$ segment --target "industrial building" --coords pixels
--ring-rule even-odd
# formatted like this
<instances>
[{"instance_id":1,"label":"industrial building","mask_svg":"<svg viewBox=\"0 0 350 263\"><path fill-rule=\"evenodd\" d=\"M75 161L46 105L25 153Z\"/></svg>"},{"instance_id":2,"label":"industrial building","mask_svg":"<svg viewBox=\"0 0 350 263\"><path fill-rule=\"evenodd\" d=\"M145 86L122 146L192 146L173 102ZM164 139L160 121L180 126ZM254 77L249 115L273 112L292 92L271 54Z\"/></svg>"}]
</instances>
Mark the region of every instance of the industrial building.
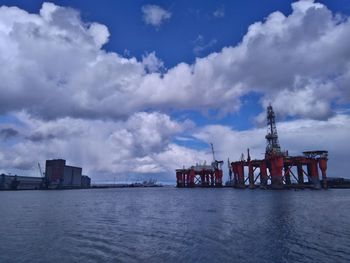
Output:
<instances>
[{"instance_id":1,"label":"industrial building","mask_svg":"<svg viewBox=\"0 0 350 263\"><path fill-rule=\"evenodd\" d=\"M82 168L80 167L70 166L66 165L66 160L62 159L57 159L53 160L47 160L45 170L45 179L47 183L47 187L50 189L58 189L81 188L85 188L90 187L91 180L88 176L82 175Z\"/></svg>"},{"instance_id":2,"label":"industrial building","mask_svg":"<svg viewBox=\"0 0 350 263\"><path fill-rule=\"evenodd\" d=\"M43 178L39 177L29 177L25 176L9 175L1 174L0 177L0 190L33 190L42 189L44 186L43 182L44 184Z\"/></svg>"},{"instance_id":3,"label":"industrial building","mask_svg":"<svg viewBox=\"0 0 350 263\"><path fill-rule=\"evenodd\" d=\"M62 159L58 159L54 160L47 160L46 162L45 173L42 173L39 164L40 173L43 177L30 177L24 176L10 175L0 174L0 190L17 190L58 189L73 189L90 188L91 184L91 179L87 176L82 174L82 168L80 167L70 166L66 165L66 161Z\"/></svg>"}]
</instances>

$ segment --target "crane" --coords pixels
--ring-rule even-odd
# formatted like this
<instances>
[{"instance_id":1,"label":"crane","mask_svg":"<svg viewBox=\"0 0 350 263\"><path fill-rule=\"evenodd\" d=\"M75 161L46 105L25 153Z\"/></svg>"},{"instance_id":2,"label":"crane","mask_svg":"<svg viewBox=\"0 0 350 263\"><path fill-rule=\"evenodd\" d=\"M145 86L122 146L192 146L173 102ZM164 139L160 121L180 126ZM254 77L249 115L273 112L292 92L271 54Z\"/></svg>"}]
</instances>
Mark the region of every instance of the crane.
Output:
<instances>
[{"instance_id":1,"label":"crane","mask_svg":"<svg viewBox=\"0 0 350 263\"><path fill-rule=\"evenodd\" d=\"M213 158L213 162L217 161L216 160L214 150L213 143L210 143L212 151Z\"/></svg>"},{"instance_id":2,"label":"crane","mask_svg":"<svg viewBox=\"0 0 350 263\"><path fill-rule=\"evenodd\" d=\"M212 166L216 169L221 169L221 167L223 163L223 161L217 161L215 157L215 155L213 143L210 143L212 151L213 159Z\"/></svg>"},{"instance_id":3,"label":"crane","mask_svg":"<svg viewBox=\"0 0 350 263\"><path fill-rule=\"evenodd\" d=\"M232 182L232 166L231 168L229 157L227 163L228 163L229 177L229 181Z\"/></svg>"},{"instance_id":4,"label":"crane","mask_svg":"<svg viewBox=\"0 0 350 263\"><path fill-rule=\"evenodd\" d=\"M44 177L44 173L43 173L39 162L38 161L38 165L40 176L43 177Z\"/></svg>"}]
</instances>

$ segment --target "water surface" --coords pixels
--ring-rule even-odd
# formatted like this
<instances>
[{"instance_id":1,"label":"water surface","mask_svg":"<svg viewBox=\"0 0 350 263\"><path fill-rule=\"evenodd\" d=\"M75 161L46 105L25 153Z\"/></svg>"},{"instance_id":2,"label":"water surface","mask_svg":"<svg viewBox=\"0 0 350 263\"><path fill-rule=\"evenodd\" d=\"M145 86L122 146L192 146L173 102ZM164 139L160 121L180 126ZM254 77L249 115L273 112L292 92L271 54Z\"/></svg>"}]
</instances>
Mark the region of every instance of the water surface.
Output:
<instances>
[{"instance_id":1,"label":"water surface","mask_svg":"<svg viewBox=\"0 0 350 263\"><path fill-rule=\"evenodd\" d=\"M164 187L156 188L95 189L85 190L0 192L0 262L350 262L350 190L292 191L278 191L219 189L180 189Z\"/></svg>"}]
</instances>

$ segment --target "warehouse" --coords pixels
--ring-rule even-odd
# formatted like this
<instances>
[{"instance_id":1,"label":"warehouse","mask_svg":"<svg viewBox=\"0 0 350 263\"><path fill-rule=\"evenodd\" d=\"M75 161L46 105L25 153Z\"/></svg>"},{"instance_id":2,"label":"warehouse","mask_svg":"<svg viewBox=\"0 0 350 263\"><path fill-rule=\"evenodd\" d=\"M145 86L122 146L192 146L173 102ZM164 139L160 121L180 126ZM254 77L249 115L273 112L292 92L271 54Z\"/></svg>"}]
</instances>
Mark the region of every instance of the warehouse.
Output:
<instances>
[{"instance_id":1,"label":"warehouse","mask_svg":"<svg viewBox=\"0 0 350 263\"><path fill-rule=\"evenodd\" d=\"M43 187L43 178L39 177L31 177L25 176L9 175L1 174L0 177L0 190L29 190L42 189Z\"/></svg>"},{"instance_id":2,"label":"warehouse","mask_svg":"<svg viewBox=\"0 0 350 263\"><path fill-rule=\"evenodd\" d=\"M52 160L46 160L45 177L46 181L48 185L46 186L50 189L60 189L81 188L86 188L90 187L91 179L87 176L83 176L81 167L70 166L66 165L66 160L62 159L56 159Z\"/></svg>"}]
</instances>

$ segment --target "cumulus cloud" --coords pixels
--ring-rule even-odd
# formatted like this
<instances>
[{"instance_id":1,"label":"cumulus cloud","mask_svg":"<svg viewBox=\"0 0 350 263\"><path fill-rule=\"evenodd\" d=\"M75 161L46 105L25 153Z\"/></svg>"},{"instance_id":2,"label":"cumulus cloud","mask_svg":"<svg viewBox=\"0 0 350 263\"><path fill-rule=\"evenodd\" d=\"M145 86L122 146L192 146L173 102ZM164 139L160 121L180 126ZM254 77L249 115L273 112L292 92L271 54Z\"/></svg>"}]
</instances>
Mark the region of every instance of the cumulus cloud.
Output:
<instances>
[{"instance_id":1,"label":"cumulus cloud","mask_svg":"<svg viewBox=\"0 0 350 263\"><path fill-rule=\"evenodd\" d=\"M185 129L190 129L193 125L190 121L178 122L173 120L167 115L156 112L147 113L143 112L136 113L122 121L75 119L67 117L56 120L46 121L32 117L25 113L16 113L17 125L13 124L16 129L0 127L0 137L8 138L16 135L17 140L10 144L0 140L0 152L7 154L0 155L0 166L4 169L15 169L35 170L35 164L51 158L62 158L67 159L69 163L84 166L84 173L91 175L93 179L98 180L101 174L110 174L120 176L127 174L154 173L166 173L172 179L173 170L180 165L188 165L205 159L205 155L196 151L175 145L172 141L172 138L182 133Z\"/></svg>"},{"instance_id":2,"label":"cumulus cloud","mask_svg":"<svg viewBox=\"0 0 350 263\"><path fill-rule=\"evenodd\" d=\"M176 145L172 138L181 138L185 124L174 121L161 111L194 109L199 111L213 109L224 113L238 111L241 104L241 97L251 92L262 94L261 105L266 106L270 101L280 115L314 119L305 130L312 134L311 126L318 127L324 125L335 131L334 139L328 141L340 146L338 151L330 143L325 146L338 154L343 152L346 143L340 145L348 129L346 116L341 116L343 124L335 125L340 115L334 115L333 105L350 102L350 92L348 86L350 79L350 23L348 17L334 14L324 5L312 1L302 0L292 4L292 13L287 15L277 11L271 14L264 20L251 25L240 43L235 46L230 46L202 58L197 58L193 64L181 63L167 70L154 52L144 55L141 61L133 57L126 57L103 49L109 38L109 31L105 25L82 21L78 11L50 3L44 3L39 14L32 14L15 7L0 6L0 63L7 66L0 69L0 114L12 112L26 128L16 125L10 127L19 134L7 130L3 132L2 138L13 138L0 141L1 146L0 157L0 167L29 168L39 160L61 157L83 166L89 171L99 173L133 172L137 173L169 171L180 164L189 164L209 159L205 153ZM265 151L254 138L264 138L265 131L258 129L243 132L233 131L226 127L207 127L196 134L198 139L210 141L227 148L228 156L236 157L241 154L228 151L234 136L248 138L239 142L242 147L250 146L257 152ZM147 23L158 27L172 15L166 11L152 13ZM213 128L212 135L216 134L218 142L204 132ZM305 139L305 146L313 146ZM293 124L298 128L302 121ZM304 138L312 137L304 133ZM10 128L1 125L0 129Z\"/></svg>"},{"instance_id":3,"label":"cumulus cloud","mask_svg":"<svg viewBox=\"0 0 350 263\"><path fill-rule=\"evenodd\" d=\"M213 109L218 110L223 114L239 110L242 96L255 90L263 95L261 104L272 102L277 110L286 115L320 119L329 118L332 114L332 104L348 103L350 99L348 85L350 73L350 54L348 50L350 25L347 17L335 15L324 5L310 1L302 0L292 4L292 13L287 16L278 11L271 14L263 21L252 24L239 45L224 48L219 52L195 60L193 64L181 63L167 70L158 71L163 65L160 59L152 52L143 57L142 61L103 50L103 45L108 41L109 33L107 28L102 24L82 22L78 11L72 9L44 3L39 14L30 14L16 7L0 7L0 62L7 65L6 70L0 71L1 84L0 113L24 110L35 116L50 119L63 117L94 118L123 118L138 111L150 109L160 111L171 109L181 110L188 109L202 110ZM281 101L288 102L288 107Z\"/></svg>"},{"instance_id":4,"label":"cumulus cloud","mask_svg":"<svg viewBox=\"0 0 350 263\"><path fill-rule=\"evenodd\" d=\"M145 67L147 71L147 72L151 73L158 72L164 69L164 65L163 61L158 58L155 53L156 52L150 52L152 53L148 53L143 56L142 57L142 62Z\"/></svg>"},{"instance_id":5,"label":"cumulus cloud","mask_svg":"<svg viewBox=\"0 0 350 263\"><path fill-rule=\"evenodd\" d=\"M7 140L17 136L18 135L18 131L12 128L3 128L1 129L0 130L0 138L4 140Z\"/></svg>"},{"instance_id":6,"label":"cumulus cloud","mask_svg":"<svg viewBox=\"0 0 350 263\"><path fill-rule=\"evenodd\" d=\"M168 11L157 5L144 5L146 6L142 6L143 19L146 24L151 25L157 28L159 28L165 21L170 19L172 14Z\"/></svg>"},{"instance_id":7,"label":"cumulus cloud","mask_svg":"<svg viewBox=\"0 0 350 263\"><path fill-rule=\"evenodd\" d=\"M217 40L215 39L213 39L208 42L207 43L202 35L200 35L195 39L197 40L193 41L194 45L195 45L193 49L194 54L198 56L201 55L202 52L210 48L214 45L217 44Z\"/></svg>"}]
</instances>

